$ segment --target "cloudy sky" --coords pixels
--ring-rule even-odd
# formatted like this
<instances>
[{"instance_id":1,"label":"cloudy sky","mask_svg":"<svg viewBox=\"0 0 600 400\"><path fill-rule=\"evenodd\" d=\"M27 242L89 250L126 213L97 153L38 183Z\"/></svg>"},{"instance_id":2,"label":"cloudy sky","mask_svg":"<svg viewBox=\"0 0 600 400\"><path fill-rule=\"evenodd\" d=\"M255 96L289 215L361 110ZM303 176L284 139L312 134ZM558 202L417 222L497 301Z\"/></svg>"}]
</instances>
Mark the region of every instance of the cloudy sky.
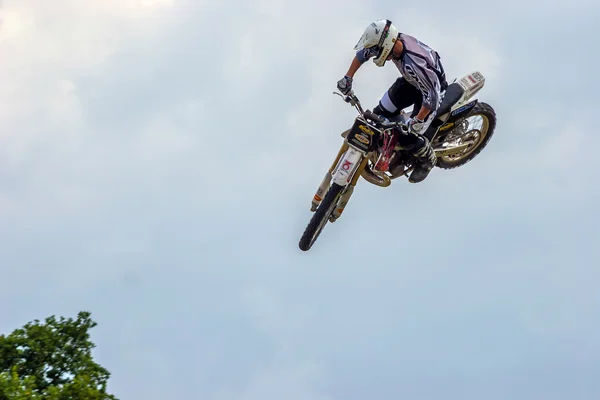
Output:
<instances>
[{"instance_id":1,"label":"cloudy sky","mask_svg":"<svg viewBox=\"0 0 600 400\"><path fill-rule=\"evenodd\" d=\"M317 400L459 399L464 400L596 399L600 397L600 314L598 147L598 46L600 6L596 0L573 0L566 3L516 0L401 3L391 1L173 0L4 0L0 13L0 331L6 333L35 318L89 311L100 325L92 332L98 361L112 372L110 391L122 399ZM360 183L341 221L327 227L314 248L305 254L296 245L308 220L310 199L340 145L339 133L351 123L355 111L331 93L352 59L354 45L369 22L385 17L438 50L452 79L479 69L488 79L478 98L494 106L500 121L489 147L472 162L454 171L435 170L425 182L415 185L397 180L388 190ZM356 75L355 90L370 108L398 75L393 64L379 70L370 62Z\"/></svg>"}]
</instances>

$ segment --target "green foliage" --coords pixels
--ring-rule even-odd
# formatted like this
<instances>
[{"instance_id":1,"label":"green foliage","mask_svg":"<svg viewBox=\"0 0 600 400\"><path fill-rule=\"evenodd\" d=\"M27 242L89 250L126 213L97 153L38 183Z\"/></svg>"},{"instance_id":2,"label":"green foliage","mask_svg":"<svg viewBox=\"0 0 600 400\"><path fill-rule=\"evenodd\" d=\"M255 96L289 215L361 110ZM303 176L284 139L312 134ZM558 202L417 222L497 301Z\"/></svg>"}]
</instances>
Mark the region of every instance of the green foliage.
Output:
<instances>
[{"instance_id":1,"label":"green foliage","mask_svg":"<svg viewBox=\"0 0 600 400\"><path fill-rule=\"evenodd\" d=\"M91 353L95 345L90 341L89 330L97 325L90 317L89 312L80 312L76 320L61 317L58 321L53 315L46 319L44 324L36 320L13 332L8 336L0 335L0 400L118 400L114 396L107 393L106 388L110 373L94 361Z\"/></svg>"}]
</instances>

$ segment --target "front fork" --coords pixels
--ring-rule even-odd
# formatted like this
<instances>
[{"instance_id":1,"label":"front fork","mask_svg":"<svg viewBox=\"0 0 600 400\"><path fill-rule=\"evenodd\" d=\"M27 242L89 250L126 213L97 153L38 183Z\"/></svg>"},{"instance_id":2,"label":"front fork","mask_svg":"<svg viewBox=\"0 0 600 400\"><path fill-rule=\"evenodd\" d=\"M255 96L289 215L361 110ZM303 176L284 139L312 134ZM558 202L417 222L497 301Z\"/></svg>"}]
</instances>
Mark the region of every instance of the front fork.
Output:
<instances>
[{"instance_id":1,"label":"front fork","mask_svg":"<svg viewBox=\"0 0 600 400\"><path fill-rule=\"evenodd\" d=\"M329 188L332 180L332 175L342 156L350 147L346 141L344 141L341 146L335 159L326 173L313 198L311 204L311 211L314 212L318 208ZM360 164L357 168L350 183L342 193L335 209L329 219L333 222L340 217L345 208L348 203L351 196L353 194L354 188L360 176L368 161L368 157L364 156Z\"/></svg>"}]
</instances>

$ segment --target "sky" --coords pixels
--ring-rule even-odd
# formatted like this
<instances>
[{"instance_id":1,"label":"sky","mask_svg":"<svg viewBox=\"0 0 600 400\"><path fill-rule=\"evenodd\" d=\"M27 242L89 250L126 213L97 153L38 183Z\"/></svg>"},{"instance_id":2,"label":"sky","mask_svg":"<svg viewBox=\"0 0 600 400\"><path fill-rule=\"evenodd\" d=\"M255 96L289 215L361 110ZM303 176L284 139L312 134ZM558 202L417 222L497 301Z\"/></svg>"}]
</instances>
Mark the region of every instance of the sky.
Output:
<instances>
[{"instance_id":1,"label":"sky","mask_svg":"<svg viewBox=\"0 0 600 400\"><path fill-rule=\"evenodd\" d=\"M0 15L0 332L7 333L34 319L89 310L98 325L92 332L96 359L112 373L108 390L121 399L291 400L502 399L588 400L600 398L600 303L598 147L597 39L600 3L590 0L568 2L508 1L399 3L388 0L363 1L195 0L3 0ZM340 133L352 123L356 111L332 94L354 55L353 47L369 22L389 17L401 31L415 36L439 52L450 80L478 70L487 78L477 97L495 108L499 123L487 148L471 162L457 170L435 170L420 185L397 179L386 189L360 181L341 220L329 225L309 253L298 250L298 241L310 217L310 200L341 144ZM372 108L399 73L391 63L382 69L369 62L355 75L354 88L366 107Z\"/></svg>"}]
</instances>

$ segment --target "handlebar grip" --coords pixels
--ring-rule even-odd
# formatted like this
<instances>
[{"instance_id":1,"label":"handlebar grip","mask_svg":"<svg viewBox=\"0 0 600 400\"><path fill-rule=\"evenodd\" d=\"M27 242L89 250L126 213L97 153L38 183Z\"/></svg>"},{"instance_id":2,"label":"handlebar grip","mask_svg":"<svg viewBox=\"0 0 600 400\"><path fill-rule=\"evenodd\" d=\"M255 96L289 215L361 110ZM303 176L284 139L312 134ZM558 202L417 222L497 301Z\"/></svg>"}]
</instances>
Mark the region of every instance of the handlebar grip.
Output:
<instances>
[{"instance_id":1,"label":"handlebar grip","mask_svg":"<svg viewBox=\"0 0 600 400\"><path fill-rule=\"evenodd\" d=\"M378 123L382 123L384 122L382 118L376 114L375 114L369 110L364 111L364 115L365 117L374 121Z\"/></svg>"},{"instance_id":2,"label":"handlebar grip","mask_svg":"<svg viewBox=\"0 0 600 400\"><path fill-rule=\"evenodd\" d=\"M394 128L398 128L406 132L406 126L401 122L392 122L388 121L384 118L374 113L367 109L364 113L365 117L377 123L380 127L385 129Z\"/></svg>"}]
</instances>

